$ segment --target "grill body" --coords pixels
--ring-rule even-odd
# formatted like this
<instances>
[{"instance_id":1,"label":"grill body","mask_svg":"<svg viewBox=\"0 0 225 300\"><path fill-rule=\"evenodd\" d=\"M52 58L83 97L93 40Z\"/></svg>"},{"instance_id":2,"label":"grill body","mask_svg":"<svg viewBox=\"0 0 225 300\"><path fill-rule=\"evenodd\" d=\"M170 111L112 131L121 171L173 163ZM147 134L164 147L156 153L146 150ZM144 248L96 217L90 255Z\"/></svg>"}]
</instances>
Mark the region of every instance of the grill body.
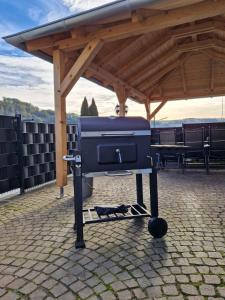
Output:
<instances>
[{"instance_id":1,"label":"grill body","mask_svg":"<svg viewBox=\"0 0 225 300\"><path fill-rule=\"evenodd\" d=\"M85 248L83 229L84 224L88 224L146 217L150 218L148 225L149 232L155 237L161 237L165 235L167 231L167 224L165 220L158 217L158 202L157 179L157 172L153 165L150 155L150 136L151 134L149 122L142 118L138 117L82 117L78 119L77 130L77 147L74 152L74 156L70 156L63 158L73 162L74 188L74 198L75 220L74 228L77 234L75 245L76 248ZM132 174L136 174L136 193L137 201L135 205L130 204L125 206L122 204L122 208L126 210L118 212L118 208L113 207L103 216L96 207L83 209L83 189L82 182L85 177L92 177L102 175L108 175L112 176L117 175ZM148 211L143 201L143 187L142 174L149 174L150 196L150 204L151 212ZM106 209L101 207L101 211ZM96 212L98 216L96 219Z\"/></svg>"},{"instance_id":2,"label":"grill body","mask_svg":"<svg viewBox=\"0 0 225 300\"><path fill-rule=\"evenodd\" d=\"M127 118L119 117L82 117L78 119L77 134L77 141L78 149L80 150L82 159L82 173L89 173L124 170L138 170L150 168L150 140L151 134L149 122L143 118L139 117L125 117Z\"/></svg>"}]
</instances>

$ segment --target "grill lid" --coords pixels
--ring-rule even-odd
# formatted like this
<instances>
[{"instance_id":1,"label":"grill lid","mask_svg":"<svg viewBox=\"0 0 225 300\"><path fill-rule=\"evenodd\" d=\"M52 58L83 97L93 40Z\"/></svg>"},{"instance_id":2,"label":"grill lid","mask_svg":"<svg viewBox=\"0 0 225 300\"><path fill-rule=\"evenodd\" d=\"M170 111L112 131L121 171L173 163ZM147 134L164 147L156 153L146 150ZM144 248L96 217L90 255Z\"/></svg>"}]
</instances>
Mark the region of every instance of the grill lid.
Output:
<instances>
[{"instance_id":1,"label":"grill lid","mask_svg":"<svg viewBox=\"0 0 225 300\"><path fill-rule=\"evenodd\" d=\"M141 117L80 117L78 120L78 136L84 137L109 136L116 136L123 135L127 136L134 135L150 135L150 123L145 119Z\"/></svg>"}]
</instances>

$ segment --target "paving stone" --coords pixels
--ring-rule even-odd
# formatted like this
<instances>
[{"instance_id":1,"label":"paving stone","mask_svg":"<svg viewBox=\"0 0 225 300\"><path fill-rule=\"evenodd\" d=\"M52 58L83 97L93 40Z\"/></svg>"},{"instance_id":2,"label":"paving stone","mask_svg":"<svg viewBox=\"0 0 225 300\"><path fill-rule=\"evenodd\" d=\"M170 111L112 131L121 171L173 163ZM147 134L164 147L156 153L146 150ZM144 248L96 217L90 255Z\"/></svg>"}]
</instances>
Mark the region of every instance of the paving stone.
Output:
<instances>
[{"instance_id":1,"label":"paving stone","mask_svg":"<svg viewBox=\"0 0 225 300\"><path fill-rule=\"evenodd\" d=\"M102 293L101 292L100 296L102 300L115 300L116 298L114 294L110 291L106 291ZM125 297L124 299L126 299Z\"/></svg>"},{"instance_id":2,"label":"paving stone","mask_svg":"<svg viewBox=\"0 0 225 300\"><path fill-rule=\"evenodd\" d=\"M129 290L125 290L123 291L119 291L117 294L119 300L123 300L125 299L127 300L132 299L132 294Z\"/></svg>"},{"instance_id":3,"label":"paving stone","mask_svg":"<svg viewBox=\"0 0 225 300\"><path fill-rule=\"evenodd\" d=\"M213 285L201 284L203 285L199 285L201 286L199 287L201 295L206 296L214 296L215 294L215 289Z\"/></svg>"},{"instance_id":4,"label":"paving stone","mask_svg":"<svg viewBox=\"0 0 225 300\"><path fill-rule=\"evenodd\" d=\"M61 295L63 296L61 296L56 299L63 300L75 300L76 299L74 294L71 292L66 292L68 293Z\"/></svg>"},{"instance_id":5,"label":"paving stone","mask_svg":"<svg viewBox=\"0 0 225 300\"><path fill-rule=\"evenodd\" d=\"M93 293L92 289L88 288L90 287L85 287L85 288L79 291L78 294L80 297L80 298L85 299L92 295Z\"/></svg>"},{"instance_id":6,"label":"paving stone","mask_svg":"<svg viewBox=\"0 0 225 300\"><path fill-rule=\"evenodd\" d=\"M162 287L163 291L164 294L170 296L175 296L179 294L179 293L176 286L174 285L166 285Z\"/></svg>"},{"instance_id":7,"label":"paving stone","mask_svg":"<svg viewBox=\"0 0 225 300\"><path fill-rule=\"evenodd\" d=\"M192 274L191 273L190 278L193 283L201 282L202 280L202 276L199 274Z\"/></svg>"},{"instance_id":8,"label":"paving stone","mask_svg":"<svg viewBox=\"0 0 225 300\"><path fill-rule=\"evenodd\" d=\"M204 276L204 280L206 284L212 284L216 285L220 284L221 280L220 279L217 275L204 275L203 278Z\"/></svg>"},{"instance_id":9,"label":"paving stone","mask_svg":"<svg viewBox=\"0 0 225 300\"><path fill-rule=\"evenodd\" d=\"M182 283L188 283L189 281L189 279L187 275L176 275L176 278L177 282Z\"/></svg>"},{"instance_id":10,"label":"paving stone","mask_svg":"<svg viewBox=\"0 0 225 300\"><path fill-rule=\"evenodd\" d=\"M4 289L0 288L0 297L4 295L7 291Z\"/></svg>"},{"instance_id":11,"label":"paving stone","mask_svg":"<svg viewBox=\"0 0 225 300\"><path fill-rule=\"evenodd\" d=\"M2 296L1 295L1 300L14 300L19 299L19 296L14 293L10 291L8 292Z\"/></svg>"},{"instance_id":12,"label":"paving stone","mask_svg":"<svg viewBox=\"0 0 225 300\"><path fill-rule=\"evenodd\" d=\"M21 287L25 285L26 282L27 281L21 278L17 278L19 279L16 279L8 285L8 288L13 289L20 289Z\"/></svg>"},{"instance_id":13,"label":"paving stone","mask_svg":"<svg viewBox=\"0 0 225 300\"><path fill-rule=\"evenodd\" d=\"M219 295L223 297L225 300L225 287L218 287L217 290Z\"/></svg>"},{"instance_id":14,"label":"paving stone","mask_svg":"<svg viewBox=\"0 0 225 300\"><path fill-rule=\"evenodd\" d=\"M10 275L6 275L1 278L0 279L0 288L3 288L8 286L15 278L14 276Z\"/></svg>"},{"instance_id":15,"label":"paving stone","mask_svg":"<svg viewBox=\"0 0 225 300\"><path fill-rule=\"evenodd\" d=\"M147 294L150 299L154 298L158 298L162 296L162 291L160 286L153 286L155 287L151 287L147 288Z\"/></svg>"},{"instance_id":16,"label":"paving stone","mask_svg":"<svg viewBox=\"0 0 225 300\"><path fill-rule=\"evenodd\" d=\"M37 287L37 285L31 282L27 283L24 287L20 289L20 292L27 295L32 293Z\"/></svg>"},{"instance_id":17,"label":"paving stone","mask_svg":"<svg viewBox=\"0 0 225 300\"><path fill-rule=\"evenodd\" d=\"M40 300L45 299L47 295L45 291L41 289L39 289L35 290L32 294L29 295L29 299L32 300Z\"/></svg>"},{"instance_id":18,"label":"paving stone","mask_svg":"<svg viewBox=\"0 0 225 300\"><path fill-rule=\"evenodd\" d=\"M76 293L77 293L84 288L85 288L85 284L83 282L79 281L76 282L69 286L70 289Z\"/></svg>"},{"instance_id":19,"label":"paving stone","mask_svg":"<svg viewBox=\"0 0 225 300\"><path fill-rule=\"evenodd\" d=\"M63 285L59 283L57 283L54 287L50 289L51 294L53 294L56 298L67 292L67 288Z\"/></svg>"},{"instance_id":20,"label":"paving stone","mask_svg":"<svg viewBox=\"0 0 225 300\"><path fill-rule=\"evenodd\" d=\"M180 286L182 293L184 293L186 295L197 295L199 294L197 288L194 286L190 284L181 284Z\"/></svg>"},{"instance_id":21,"label":"paving stone","mask_svg":"<svg viewBox=\"0 0 225 300\"><path fill-rule=\"evenodd\" d=\"M142 289L138 288L134 288L136 289L133 289L133 293L134 293L136 299L142 299L146 298L146 296L144 292L143 293Z\"/></svg>"}]
</instances>

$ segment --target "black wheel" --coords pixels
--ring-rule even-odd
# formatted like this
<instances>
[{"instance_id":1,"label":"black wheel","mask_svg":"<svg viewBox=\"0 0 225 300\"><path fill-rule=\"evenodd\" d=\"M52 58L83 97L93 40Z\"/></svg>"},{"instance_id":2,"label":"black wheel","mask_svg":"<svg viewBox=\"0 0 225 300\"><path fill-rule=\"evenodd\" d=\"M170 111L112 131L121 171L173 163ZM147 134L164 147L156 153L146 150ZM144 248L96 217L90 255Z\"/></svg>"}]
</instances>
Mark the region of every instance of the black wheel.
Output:
<instances>
[{"instance_id":1,"label":"black wheel","mask_svg":"<svg viewBox=\"0 0 225 300\"><path fill-rule=\"evenodd\" d=\"M131 213L134 215L138 215L137 211L141 213L142 214L146 213L146 211L141 208L138 204L136 204L132 206L136 209L131 208ZM143 203L142 207L146 209L145 203L144 205Z\"/></svg>"},{"instance_id":2,"label":"black wheel","mask_svg":"<svg viewBox=\"0 0 225 300\"><path fill-rule=\"evenodd\" d=\"M150 219L148 223L148 229L150 234L155 238L161 238L165 235L166 235L168 228L167 222L162 218L152 218L154 219Z\"/></svg>"}]
</instances>

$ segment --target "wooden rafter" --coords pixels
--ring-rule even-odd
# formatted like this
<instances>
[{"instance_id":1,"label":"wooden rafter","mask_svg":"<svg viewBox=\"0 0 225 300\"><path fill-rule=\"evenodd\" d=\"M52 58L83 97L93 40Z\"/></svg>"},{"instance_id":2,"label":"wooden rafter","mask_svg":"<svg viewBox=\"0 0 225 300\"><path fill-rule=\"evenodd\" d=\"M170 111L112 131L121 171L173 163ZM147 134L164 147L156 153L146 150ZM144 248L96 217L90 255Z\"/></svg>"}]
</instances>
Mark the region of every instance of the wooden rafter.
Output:
<instances>
[{"instance_id":1,"label":"wooden rafter","mask_svg":"<svg viewBox=\"0 0 225 300\"><path fill-rule=\"evenodd\" d=\"M148 89L145 90L145 93L151 97L153 92L156 88L160 88L165 81L171 76L176 69L188 59L191 55L190 53L186 53L188 54L183 54L176 62L170 65L169 64L167 68L165 68L161 70L167 73L163 73L165 74L158 72L160 73L155 74L155 77L151 78L150 78L149 82L151 82L151 86L148 85ZM162 93L159 95L162 96ZM159 77L159 75L161 75L160 78ZM158 77L156 77L157 75Z\"/></svg>"},{"instance_id":2,"label":"wooden rafter","mask_svg":"<svg viewBox=\"0 0 225 300\"><path fill-rule=\"evenodd\" d=\"M208 33L212 32L225 31L225 27L223 23L219 21L214 20L212 21L208 21L201 23L197 24L195 23L191 25L187 25L186 27L173 29L171 30L171 34L173 38L177 39L184 38L190 36Z\"/></svg>"},{"instance_id":3,"label":"wooden rafter","mask_svg":"<svg viewBox=\"0 0 225 300\"><path fill-rule=\"evenodd\" d=\"M162 101L150 115L150 120L154 118L155 116L167 102L168 101L163 100L165 101Z\"/></svg>"},{"instance_id":4,"label":"wooden rafter","mask_svg":"<svg viewBox=\"0 0 225 300\"><path fill-rule=\"evenodd\" d=\"M73 29L71 32L73 38L69 38L61 41L55 42L50 39L45 39L45 42L42 41L42 49L50 47L57 47L60 49L70 48L79 49L84 47L90 40L94 38L101 39L107 42L127 38L127 37L139 35L187 23L212 17L224 14L225 12L225 0L217 0L216 3L212 0L206 0L199 3L190 5L183 7L172 9L168 11L162 15L161 14L147 18L142 22L135 22L137 23L128 22L124 24L116 25L101 29L91 33L77 37L77 29L74 34ZM28 51L35 51L39 49L39 45L40 39L36 39L35 41L31 41L27 44L27 48L31 50Z\"/></svg>"},{"instance_id":5,"label":"wooden rafter","mask_svg":"<svg viewBox=\"0 0 225 300\"><path fill-rule=\"evenodd\" d=\"M166 37L163 38L158 41L152 45L148 46L147 49L143 50L141 54L137 56L133 59L128 61L127 63L120 67L117 73L117 75L122 74L127 71L134 66L138 66L150 56L154 55L155 52L165 48L171 41L171 37L169 33Z\"/></svg>"},{"instance_id":6,"label":"wooden rafter","mask_svg":"<svg viewBox=\"0 0 225 300\"><path fill-rule=\"evenodd\" d=\"M200 51L203 53L208 56L208 57L218 61L221 63L225 64L225 54L221 53L218 52L213 49L204 49L204 51Z\"/></svg>"},{"instance_id":7,"label":"wooden rafter","mask_svg":"<svg viewBox=\"0 0 225 300\"><path fill-rule=\"evenodd\" d=\"M117 84L124 86L128 92L128 96L134 98L140 102L145 101L146 97L147 98L145 94L136 89L132 86L126 83L125 81L121 80L117 77L106 70L98 66L97 64L93 63L89 66L88 70L89 70L102 77L102 79L105 79L114 84L119 85Z\"/></svg>"},{"instance_id":8,"label":"wooden rafter","mask_svg":"<svg viewBox=\"0 0 225 300\"><path fill-rule=\"evenodd\" d=\"M103 67L111 62L112 59L119 53L128 47L129 47L130 43L131 43L129 39L128 40L124 40L119 47L119 49L116 47L115 47L110 51L109 52L109 53L100 58L97 63L102 67Z\"/></svg>"},{"instance_id":9,"label":"wooden rafter","mask_svg":"<svg viewBox=\"0 0 225 300\"><path fill-rule=\"evenodd\" d=\"M197 51L204 49L213 48L220 48L224 49L225 47L225 41L220 40L216 38L211 38L204 40L200 41L196 41L187 43L184 43L180 45L178 45L176 51L179 52Z\"/></svg>"},{"instance_id":10,"label":"wooden rafter","mask_svg":"<svg viewBox=\"0 0 225 300\"><path fill-rule=\"evenodd\" d=\"M161 64L165 63L165 61L170 60L175 60L180 54L173 50L175 49L173 48L168 51L167 51L161 56L159 60L155 60L154 63L151 64L151 67L146 70L146 68L142 68L141 70L136 72L135 74L128 77L127 80L129 83L135 86L140 84L141 82L152 74L154 74L155 70L157 70Z\"/></svg>"},{"instance_id":11,"label":"wooden rafter","mask_svg":"<svg viewBox=\"0 0 225 300\"><path fill-rule=\"evenodd\" d=\"M65 96L68 94L76 82L87 68L103 45L103 42L100 40L93 40L87 45L79 57L75 62L68 73L63 80L61 84L61 94Z\"/></svg>"}]
</instances>

